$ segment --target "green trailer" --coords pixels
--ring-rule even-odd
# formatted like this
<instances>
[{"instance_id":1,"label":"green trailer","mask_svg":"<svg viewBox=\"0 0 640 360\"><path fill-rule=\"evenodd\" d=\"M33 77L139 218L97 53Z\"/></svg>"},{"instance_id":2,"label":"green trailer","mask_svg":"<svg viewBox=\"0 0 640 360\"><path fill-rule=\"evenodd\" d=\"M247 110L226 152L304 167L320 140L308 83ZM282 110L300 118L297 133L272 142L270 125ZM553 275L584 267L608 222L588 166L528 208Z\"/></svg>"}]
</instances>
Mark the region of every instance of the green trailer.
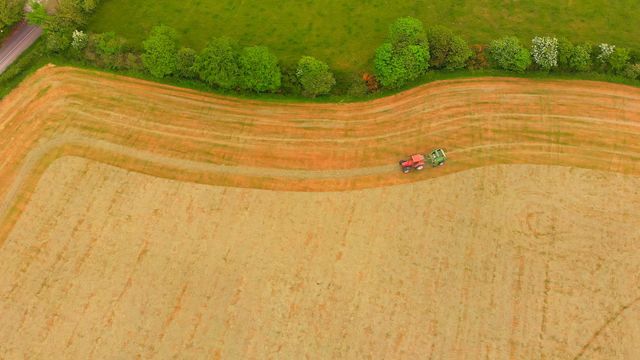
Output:
<instances>
[{"instance_id":1,"label":"green trailer","mask_svg":"<svg viewBox=\"0 0 640 360\"><path fill-rule=\"evenodd\" d=\"M431 164L432 167L440 166L444 165L447 158L446 155L445 151L442 149L434 149L429 155L429 160Z\"/></svg>"}]
</instances>

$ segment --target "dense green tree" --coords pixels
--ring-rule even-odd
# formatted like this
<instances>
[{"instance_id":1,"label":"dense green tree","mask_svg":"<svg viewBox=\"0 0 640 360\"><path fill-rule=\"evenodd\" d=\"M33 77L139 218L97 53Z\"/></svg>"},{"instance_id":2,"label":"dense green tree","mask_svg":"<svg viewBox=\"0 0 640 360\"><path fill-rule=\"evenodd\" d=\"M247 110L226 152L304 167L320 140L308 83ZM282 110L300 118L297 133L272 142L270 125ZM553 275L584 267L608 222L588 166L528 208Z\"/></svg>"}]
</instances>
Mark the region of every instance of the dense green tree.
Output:
<instances>
[{"instance_id":1,"label":"dense green tree","mask_svg":"<svg viewBox=\"0 0 640 360\"><path fill-rule=\"evenodd\" d=\"M273 91L277 89L281 86L281 81L282 77L277 58L266 46L253 46L251 47L245 47L240 54L239 58L240 80L240 84L241 88L258 92Z\"/></svg>"},{"instance_id":2,"label":"dense green tree","mask_svg":"<svg viewBox=\"0 0 640 360\"><path fill-rule=\"evenodd\" d=\"M126 46L126 40L118 36L113 32L106 32L108 33L90 34L89 37L88 43L84 51L84 55L86 59L93 61L99 66L115 69L120 68L119 64L123 63L123 58L125 58Z\"/></svg>"},{"instance_id":3,"label":"dense green tree","mask_svg":"<svg viewBox=\"0 0 640 360\"><path fill-rule=\"evenodd\" d=\"M44 36L48 51L55 52L60 52L66 50L72 42L72 35L73 31L86 26L90 14L83 9L84 0L58 0L55 13L47 16L42 26L44 30Z\"/></svg>"},{"instance_id":4,"label":"dense green tree","mask_svg":"<svg viewBox=\"0 0 640 360\"><path fill-rule=\"evenodd\" d=\"M427 39L423 24L420 20L410 17L398 18L389 28L389 37L388 41L395 47L402 47L412 45L425 43Z\"/></svg>"},{"instance_id":5,"label":"dense green tree","mask_svg":"<svg viewBox=\"0 0 640 360\"><path fill-rule=\"evenodd\" d=\"M0 0L0 30L4 29L17 22L22 18L23 10L26 0Z\"/></svg>"},{"instance_id":6,"label":"dense green tree","mask_svg":"<svg viewBox=\"0 0 640 360\"><path fill-rule=\"evenodd\" d=\"M528 50L520 45L518 38L511 36L507 36L500 39L491 41L488 50L488 54L491 61L497 68L507 70L509 71L522 72L530 66L532 61L531 56Z\"/></svg>"},{"instance_id":7,"label":"dense green tree","mask_svg":"<svg viewBox=\"0 0 640 360\"><path fill-rule=\"evenodd\" d=\"M95 34L94 37L96 52L98 55L107 56L115 55L120 53L123 51L125 40L116 36L115 32L104 32L106 33Z\"/></svg>"},{"instance_id":8,"label":"dense green tree","mask_svg":"<svg viewBox=\"0 0 640 360\"><path fill-rule=\"evenodd\" d=\"M383 86L392 88L401 86L423 74L428 67L429 55L428 49L424 46L420 45L410 45L395 50L390 43L385 43L377 49L374 63L376 76Z\"/></svg>"},{"instance_id":9,"label":"dense green tree","mask_svg":"<svg viewBox=\"0 0 640 360\"><path fill-rule=\"evenodd\" d=\"M39 26L44 24L48 16L45 8L39 1L31 0L30 5L31 11L26 14L25 17L28 23L34 25L39 25Z\"/></svg>"},{"instance_id":10,"label":"dense green tree","mask_svg":"<svg viewBox=\"0 0 640 360\"><path fill-rule=\"evenodd\" d=\"M72 40L71 37L74 30L80 29L85 27L88 21L89 16L98 4L99 0L58 0L55 13L47 16L43 24L44 34L46 44L49 51L57 52L62 51L67 49Z\"/></svg>"},{"instance_id":11,"label":"dense green tree","mask_svg":"<svg viewBox=\"0 0 640 360\"><path fill-rule=\"evenodd\" d=\"M45 26L49 31L70 30L72 31L76 29L85 27L91 14L95 9L99 2L99 0L58 0L55 13L51 15Z\"/></svg>"},{"instance_id":12,"label":"dense green tree","mask_svg":"<svg viewBox=\"0 0 640 360\"><path fill-rule=\"evenodd\" d=\"M71 34L65 32L59 31L61 32L54 32L46 33L45 40L45 46L48 52L57 53L61 52L69 48L72 41Z\"/></svg>"},{"instance_id":13,"label":"dense green tree","mask_svg":"<svg viewBox=\"0 0 640 360\"><path fill-rule=\"evenodd\" d=\"M446 59L445 64L445 69L450 70L464 68L469 60L473 54L473 51L469 47L466 41L462 37L458 36L454 36L449 46L450 51Z\"/></svg>"},{"instance_id":14,"label":"dense green tree","mask_svg":"<svg viewBox=\"0 0 640 360\"><path fill-rule=\"evenodd\" d=\"M592 49L591 45L587 44L583 44L581 45L577 45L572 48L569 57L568 63L568 67L571 71L575 71L582 72L587 71L591 68L592 64Z\"/></svg>"},{"instance_id":15,"label":"dense green tree","mask_svg":"<svg viewBox=\"0 0 640 360\"><path fill-rule=\"evenodd\" d=\"M201 80L213 86L217 86L226 89L230 89L239 85L239 72L237 44L226 37L212 39L197 57L194 66Z\"/></svg>"},{"instance_id":16,"label":"dense green tree","mask_svg":"<svg viewBox=\"0 0 640 360\"><path fill-rule=\"evenodd\" d=\"M616 47L613 53L608 57L608 63L611 68L614 72L618 73L624 70L628 64L630 57L630 53L629 49L625 48Z\"/></svg>"},{"instance_id":17,"label":"dense green tree","mask_svg":"<svg viewBox=\"0 0 640 360\"><path fill-rule=\"evenodd\" d=\"M454 35L451 30L443 26L435 26L429 29L427 38L428 38L430 58L430 65L434 68L452 70L465 67L468 59L473 55L465 40L458 36Z\"/></svg>"},{"instance_id":18,"label":"dense green tree","mask_svg":"<svg viewBox=\"0 0 640 360\"><path fill-rule=\"evenodd\" d=\"M73 30L77 28L82 28L87 25L89 13L88 15L82 7L82 3L77 0L59 0L57 5L55 14L51 16L57 28L64 28ZM54 27L49 30L56 30Z\"/></svg>"},{"instance_id":19,"label":"dense green tree","mask_svg":"<svg viewBox=\"0 0 640 360\"><path fill-rule=\"evenodd\" d=\"M170 75L176 71L177 57L177 32L171 27L163 25L153 27L148 38L143 43L144 53L142 56L142 61L145 68L155 77L161 78Z\"/></svg>"},{"instance_id":20,"label":"dense green tree","mask_svg":"<svg viewBox=\"0 0 640 360\"><path fill-rule=\"evenodd\" d=\"M558 67L562 70L569 70L569 62L572 54L574 50L574 45L566 37L562 37L558 39L557 52L557 59Z\"/></svg>"},{"instance_id":21,"label":"dense green tree","mask_svg":"<svg viewBox=\"0 0 640 360\"><path fill-rule=\"evenodd\" d=\"M176 75L182 78L190 79L195 78L197 74L194 67L195 61L197 55L196 51L190 48L183 47L179 50L177 54L176 65Z\"/></svg>"},{"instance_id":22,"label":"dense green tree","mask_svg":"<svg viewBox=\"0 0 640 360\"><path fill-rule=\"evenodd\" d=\"M70 45L72 41L72 33L75 29L85 27L87 20L87 16L81 8L76 0L59 0L54 14L47 16L42 26L44 30L44 36L47 50L50 52L60 52L66 50Z\"/></svg>"},{"instance_id":23,"label":"dense green tree","mask_svg":"<svg viewBox=\"0 0 640 360\"><path fill-rule=\"evenodd\" d=\"M411 18L400 18L391 25L389 39L376 50L374 62L375 73L376 77L382 86L393 88L401 86L407 82L415 79L426 71L429 66L429 44L424 30L422 24L419 20Z\"/></svg>"},{"instance_id":24,"label":"dense green tree","mask_svg":"<svg viewBox=\"0 0 640 360\"><path fill-rule=\"evenodd\" d=\"M73 28L60 22L59 18L52 16L48 16L43 25L43 37L45 40L47 51L55 53L65 51L70 45L72 41L72 36Z\"/></svg>"},{"instance_id":25,"label":"dense green tree","mask_svg":"<svg viewBox=\"0 0 640 360\"><path fill-rule=\"evenodd\" d=\"M326 63L309 56L303 56L298 63L296 73L296 77L302 86L304 94L307 96L314 97L321 94L325 94L329 92L336 82L334 77Z\"/></svg>"}]
</instances>

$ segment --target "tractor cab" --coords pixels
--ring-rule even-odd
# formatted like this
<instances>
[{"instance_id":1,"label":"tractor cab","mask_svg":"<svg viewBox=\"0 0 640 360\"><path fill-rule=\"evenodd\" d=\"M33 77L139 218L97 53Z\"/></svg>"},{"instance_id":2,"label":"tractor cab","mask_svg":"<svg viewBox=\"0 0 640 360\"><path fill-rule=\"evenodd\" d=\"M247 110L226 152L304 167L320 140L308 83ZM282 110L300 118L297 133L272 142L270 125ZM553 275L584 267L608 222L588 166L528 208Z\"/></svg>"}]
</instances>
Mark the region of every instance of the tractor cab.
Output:
<instances>
[{"instance_id":1,"label":"tractor cab","mask_svg":"<svg viewBox=\"0 0 640 360\"><path fill-rule=\"evenodd\" d=\"M399 163L402 169L403 173L407 173L414 169L419 171L424 169L425 161L425 156L421 154L415 154L410 156L408 160L401 160Z\"/></svg>"}]
</instances>

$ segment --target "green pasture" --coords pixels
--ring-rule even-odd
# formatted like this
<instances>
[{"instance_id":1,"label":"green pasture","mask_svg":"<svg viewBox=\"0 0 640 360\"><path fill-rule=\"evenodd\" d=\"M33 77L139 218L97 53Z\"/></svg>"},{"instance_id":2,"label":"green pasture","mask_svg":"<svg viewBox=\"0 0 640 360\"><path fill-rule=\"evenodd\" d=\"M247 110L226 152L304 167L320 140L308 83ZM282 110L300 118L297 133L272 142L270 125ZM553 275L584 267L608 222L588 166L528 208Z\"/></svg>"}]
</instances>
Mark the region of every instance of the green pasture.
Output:
<instances>
[{"instance_id":1,"label":"green pasture","mask_svg":"<svg viewBox=\"0 0 640 360\"><path fill-rule=\"evenodd\" d=\"M428 26L438 24L448 26L468 40L470 44L487 42L492 39L509 34L515 35L528 42L532 36L553 34L567 37L574 41L609 42L619 46L640 47L640 1L636 0L415 0L133 0L103 0L89 26L90 30L97 32L113 31L131 40L138 47L151 27L158 24L165 24L177 28L183 44L198 50L212 37L226 35L236 39L243 45L263 44L272 48L285 64L292 64L302 55L311 55L326 61L338 72L368 71L375 48L384 40L389 23L400 16L412 16L420 19Z\"/></svg>"}]
</instances>

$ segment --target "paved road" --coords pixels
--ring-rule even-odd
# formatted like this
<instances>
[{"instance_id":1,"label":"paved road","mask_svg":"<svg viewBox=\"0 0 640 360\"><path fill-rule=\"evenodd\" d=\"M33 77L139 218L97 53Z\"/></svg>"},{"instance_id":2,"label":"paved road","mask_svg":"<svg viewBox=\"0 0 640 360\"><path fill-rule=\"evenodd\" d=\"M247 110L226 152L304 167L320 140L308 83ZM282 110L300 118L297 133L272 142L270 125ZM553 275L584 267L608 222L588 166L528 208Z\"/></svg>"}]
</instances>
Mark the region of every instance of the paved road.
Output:
<instances>
[{"instance_id":1,"label":"paved road","mask_svg":"<svg viewBox=\"0 0 640 360\"><path fill-rule=\"evenodd\" d=\"M4 72L17 58L37 40L42 33L42 29L40 27L29 25L24 22L19 24L10 36L5 40L3 45L0 49L0 73Z\"/></svg>"}]
</instances>

